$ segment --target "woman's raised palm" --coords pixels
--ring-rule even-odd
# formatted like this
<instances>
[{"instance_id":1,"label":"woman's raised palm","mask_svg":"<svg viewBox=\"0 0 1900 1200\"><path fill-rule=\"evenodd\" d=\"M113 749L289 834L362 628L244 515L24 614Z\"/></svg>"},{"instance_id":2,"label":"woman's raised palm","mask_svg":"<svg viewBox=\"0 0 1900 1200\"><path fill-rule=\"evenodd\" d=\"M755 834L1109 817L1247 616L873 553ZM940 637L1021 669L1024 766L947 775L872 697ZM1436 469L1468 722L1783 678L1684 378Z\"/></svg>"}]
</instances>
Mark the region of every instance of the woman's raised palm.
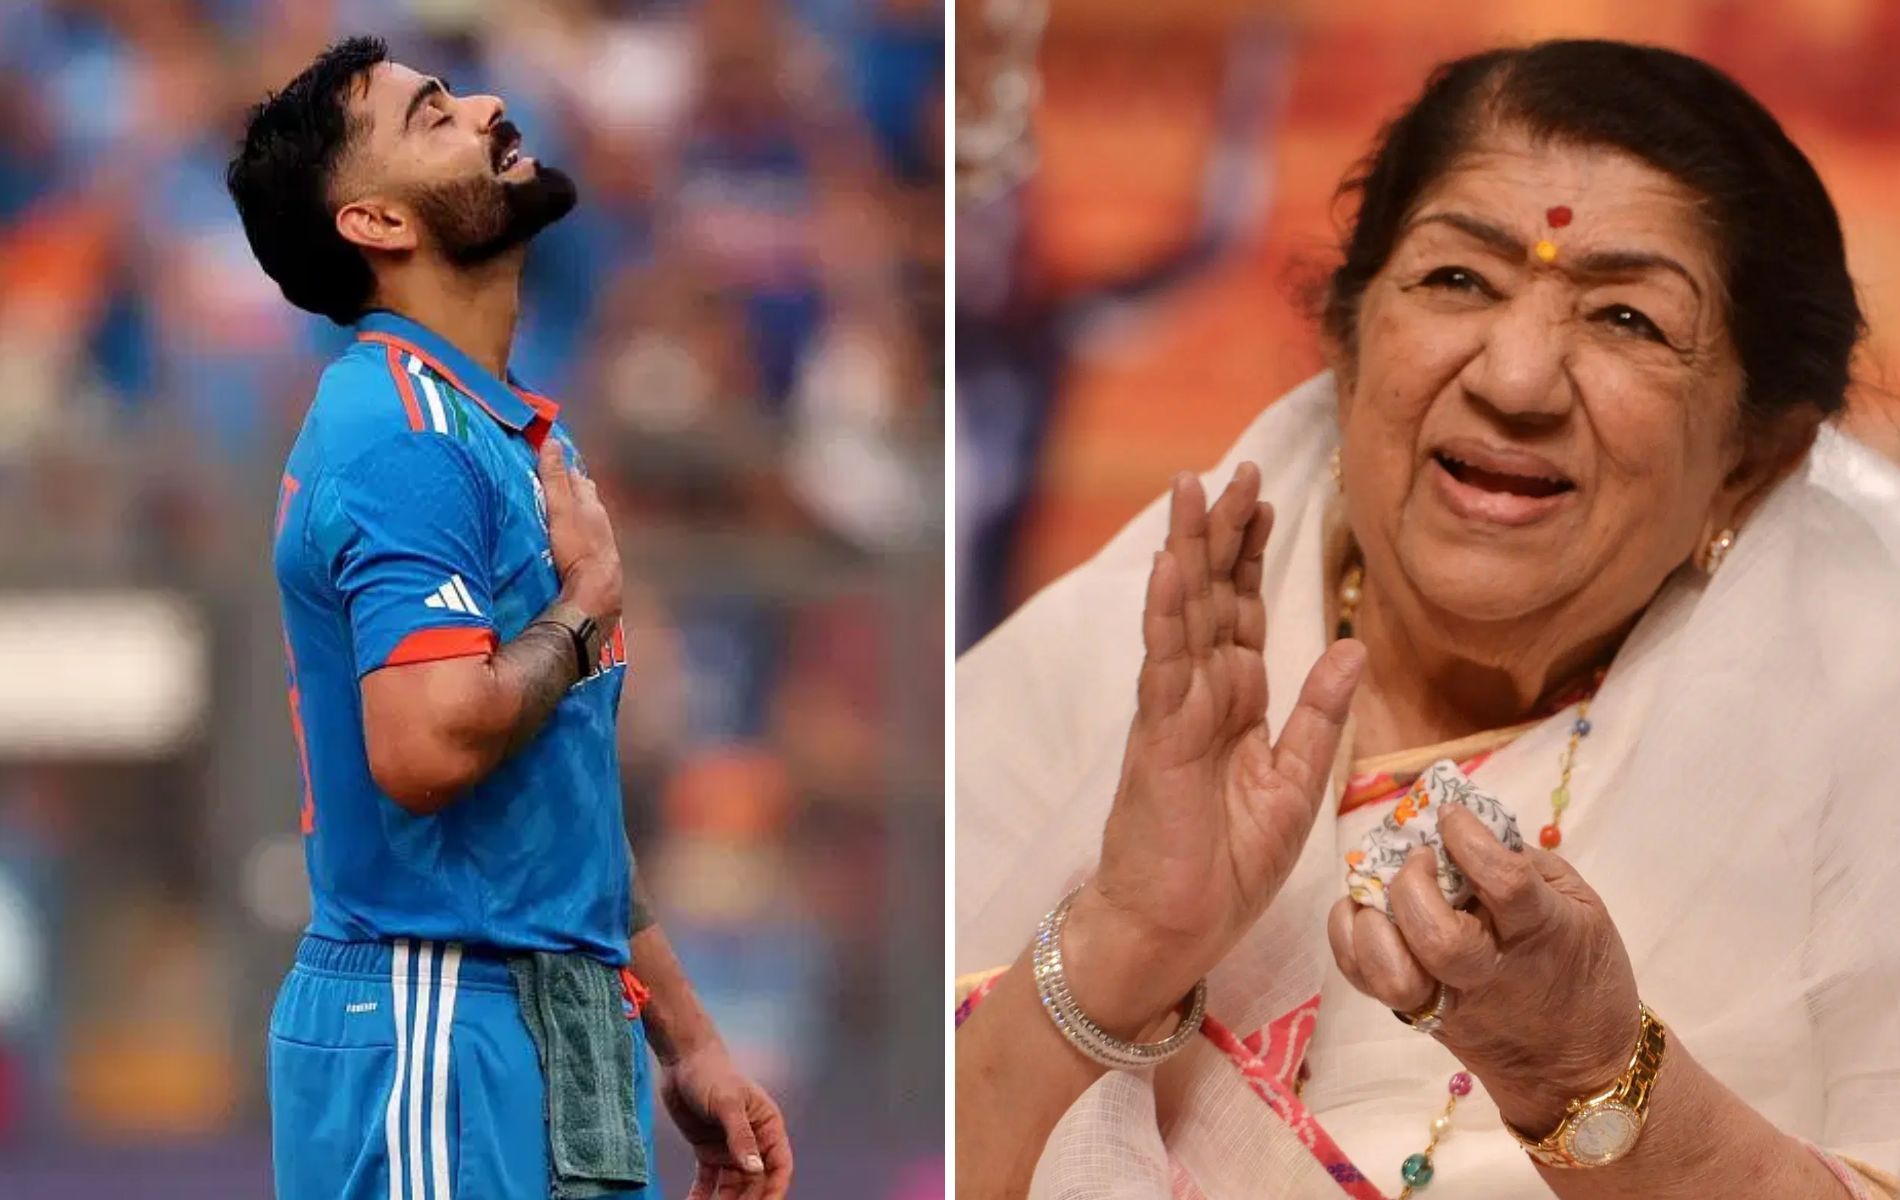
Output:
<instances>
[{"instance_id":1,"label":"woman's raised palm","mask_svg":"<svg viewBox=\"0 0 1900 1200\"><path fill-rule=\"evenodd\" d=\"M1210 511L1197 478L1185 473L1174 481L1166 548L1155 556L1142 620L1145 655L1120 784L1106 827L1100 868L1091 885L1150 951L1149 963L1178 995L1225 956L1289 876L1317 814L1365 654L1356 643L1338 642L1314 665L1277 744L1267 730L1266 619L1260 587L1273 510L1259 501L1260 475L1245 462Z\"/></svg>"}]
</instances>

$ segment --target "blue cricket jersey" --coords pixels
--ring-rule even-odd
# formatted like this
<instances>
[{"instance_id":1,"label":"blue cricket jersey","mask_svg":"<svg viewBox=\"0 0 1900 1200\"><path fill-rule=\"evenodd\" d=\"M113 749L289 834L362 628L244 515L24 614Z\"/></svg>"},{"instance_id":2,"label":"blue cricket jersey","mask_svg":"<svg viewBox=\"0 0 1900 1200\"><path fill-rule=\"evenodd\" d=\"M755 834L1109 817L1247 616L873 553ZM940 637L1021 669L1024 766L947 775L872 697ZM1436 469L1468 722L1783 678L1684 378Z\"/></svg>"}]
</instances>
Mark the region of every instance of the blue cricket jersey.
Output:
<instances>
[{"instance_id":1,"label":"blue cricket jersey","mask_svg":"<svg viewBox=\"0 0 1900 1200\"><path fill-rule=\"evenodd\" d=\"M629 959L631 866L622 811L615 720L625 669L624 634L615 628L594 674L573 686L536 737L438 815L413 817L380 790L369 772L358 680L379 668L487 652L518 635L559 593L534 458L543 439L552 435L573 449L552 402L494 376L422 325L388 312L373 312L358 322L356 343L325 370L285 469L277 512L273 561L282 599L292 724L302 769L302 826L314 904L309 933L338 940L413 938L461 942L502 951L580 951L618 965Z\"/></svg>"}]
</instances>

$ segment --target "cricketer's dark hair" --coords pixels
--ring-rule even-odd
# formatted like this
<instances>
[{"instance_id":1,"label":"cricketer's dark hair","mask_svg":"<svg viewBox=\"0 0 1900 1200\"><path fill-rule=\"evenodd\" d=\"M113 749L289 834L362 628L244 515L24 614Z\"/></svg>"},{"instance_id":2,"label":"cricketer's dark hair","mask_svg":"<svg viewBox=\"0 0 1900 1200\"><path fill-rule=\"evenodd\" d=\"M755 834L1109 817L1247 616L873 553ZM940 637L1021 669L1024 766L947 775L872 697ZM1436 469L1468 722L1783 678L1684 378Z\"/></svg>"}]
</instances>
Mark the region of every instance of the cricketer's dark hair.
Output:
<instances>
[{"instance_id":1,"label":"cricketer's dark hair","mask_svg":"<svg viewBox=\"0 0 1900 1200\"><path fill-rule=\"evenodd\" d=\"M336 167L365 122L349 114L349 90L369 69L388 58L387 44L377 37L358 36L332 44L286 86L248 110L242 138L226 173L226 184L258 262L292 304L345 325L357 319L373 294L374 276L362 252L337 233L330 193Z\"/></svg>"},{"instance_id":2,"label":"cricketer's dark hair","mask_svg":"<svg viewBox=\"0 0 1900 1200\"><path fill-rule=\"evenodd\" d=\"M1357 319L1365 288L1384 265L1421 196L1488 132L1520 129L1535 140L1621 149L1697 192L1719 254L1728 325L1744 371L1743 414L1766 422L1795 409L1833 415L1845 405L1851 360L1866 327L1847 264L1839 217L1814 167L1765 108L1731 78L1703 61L1667 49L1602 40L1559 40L1475 54L1438 66L1413 104L1384 128L1373 150L1340 185L1339 200L1358 200L1340 263L1328 279L1320 309L1321 330L1350 356L1356 353Z\"/></svg>"}]
</instances>

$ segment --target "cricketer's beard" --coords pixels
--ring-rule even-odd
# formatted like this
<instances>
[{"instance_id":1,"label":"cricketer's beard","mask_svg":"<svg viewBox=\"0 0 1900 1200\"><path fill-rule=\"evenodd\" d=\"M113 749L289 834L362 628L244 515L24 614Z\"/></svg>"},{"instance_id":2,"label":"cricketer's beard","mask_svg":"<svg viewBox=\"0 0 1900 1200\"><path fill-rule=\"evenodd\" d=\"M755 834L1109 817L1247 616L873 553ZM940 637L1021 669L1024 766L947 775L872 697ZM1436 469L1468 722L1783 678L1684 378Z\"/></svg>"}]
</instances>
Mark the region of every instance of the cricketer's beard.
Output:
<instances>
[{"instance_id":1,"label":"cricketer's beard","mask_svg":"<svg viewBox=\"0 0 1900 1200\"><path fill-rule=\"evenodd\" d=\"M518 183L487 176L459 180L420 191L414 198L419 215L450 262L459 267L479 266L522 244L573 209L578 199L576 184L564 171L536 163L532 177Z\"/></svg>"}]
</instances>

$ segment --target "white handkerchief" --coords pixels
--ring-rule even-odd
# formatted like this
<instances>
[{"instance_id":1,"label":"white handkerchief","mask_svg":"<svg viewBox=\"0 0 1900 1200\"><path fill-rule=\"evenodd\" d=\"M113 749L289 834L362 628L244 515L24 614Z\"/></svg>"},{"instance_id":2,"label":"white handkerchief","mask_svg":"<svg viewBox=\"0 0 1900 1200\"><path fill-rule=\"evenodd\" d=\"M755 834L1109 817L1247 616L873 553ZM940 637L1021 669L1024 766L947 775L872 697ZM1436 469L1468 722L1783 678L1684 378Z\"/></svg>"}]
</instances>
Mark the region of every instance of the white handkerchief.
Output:
<instances>
[{"instance_id":1,"label":"white handkerchief","mask_svg":"<svg viewBox=\"0 0 1900 1200\"><path fill-rule=\"evenodd\" d=\"M1411 852L1420 847L1431 847L1437 858L1439 887L1452 907L1461 906L1474 895L1470 884L1445 850L1438 828L1438 815L1448 803L1462 805L1475 814L1508 849L1519 851L1524 846L1513 815L1492 795L1478 787L1449 759L1433 763L1413 784L1394 810L1363 838L1359 847L1346 856L1349 895L1359 904L1383 909L1390 915L1389 886Z\"/></svg>"}]
</instances>

